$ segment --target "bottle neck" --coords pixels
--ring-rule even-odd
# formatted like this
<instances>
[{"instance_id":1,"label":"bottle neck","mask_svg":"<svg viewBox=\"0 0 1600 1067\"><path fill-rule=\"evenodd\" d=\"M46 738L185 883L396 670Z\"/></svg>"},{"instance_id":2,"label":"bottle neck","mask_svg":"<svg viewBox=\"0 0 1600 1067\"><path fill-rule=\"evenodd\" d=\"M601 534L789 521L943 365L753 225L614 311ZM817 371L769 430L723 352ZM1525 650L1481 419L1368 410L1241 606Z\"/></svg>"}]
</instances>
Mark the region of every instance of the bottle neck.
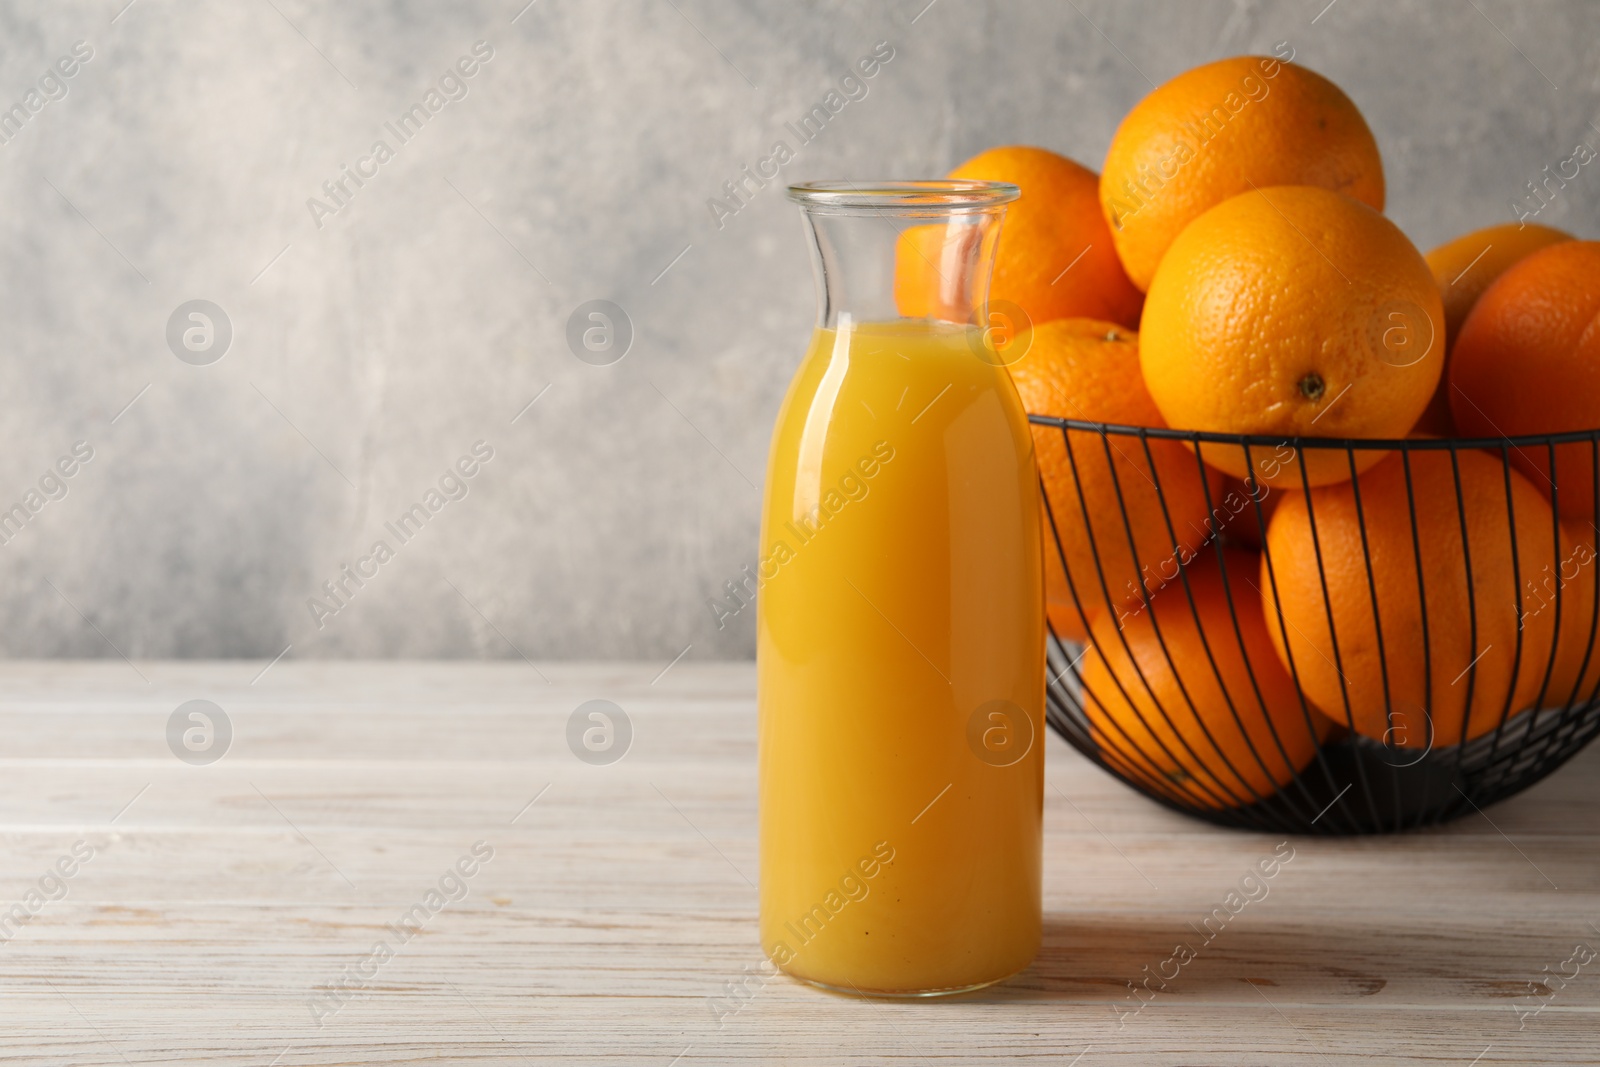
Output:
<instances>
[{"instance_id":1,"label":"bottle neck","mask_svg":"<svg viewBox=\"0 0 1600 1067\"><path fill-rule=\"evenodd\" d=\"M818 294L817 327L837 330L842 320L857 324L905 319L922 319L949 324L984 325L992 266L1005 208L1003 204L972 210L898 212L888 209L870 212L838 213L804 207Z\"/></svg>"}]
</instances>

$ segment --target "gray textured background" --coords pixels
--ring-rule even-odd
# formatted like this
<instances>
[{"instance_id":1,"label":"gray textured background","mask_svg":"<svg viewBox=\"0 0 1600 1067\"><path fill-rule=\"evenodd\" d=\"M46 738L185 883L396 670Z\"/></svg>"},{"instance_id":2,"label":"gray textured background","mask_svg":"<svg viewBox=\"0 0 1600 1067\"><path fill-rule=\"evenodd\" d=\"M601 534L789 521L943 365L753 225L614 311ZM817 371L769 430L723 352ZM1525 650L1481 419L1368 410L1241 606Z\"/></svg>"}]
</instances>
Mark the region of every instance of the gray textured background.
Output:
<instances>
[{"instance_id":1,"label":"gray textured background","mask_svg":"<svg viewBox=\"0 0 1600 1067\"><path fill-rule=\"evenodd\" d=\"M752 559L769 426L811 326L813 287L796 213L771 186L718 230L705 203L880 40L896 56L781 177L932 176L993 143L1040 143L1097 167L1119 117L1155 83L1203 61L1290 41L1297 60L1337 80L1365 111L1385 155L1392 217L1424 248L1468 229L1512 218L1511 199L1581 142L1600 148L1600 12L1593 3L1434 2L993 3L911 0L879 5L703 0L486 2L107 1L0 5L0 106L11 106L80 39L95 55L0 153L0 508L21 499L77 440L95 455L0 553L0 653L15 656L274 656L292 642L292 656L595 657L751 656L753 611L718 629L705 600ZM320 631L306 602L480 438L496 457ZM481 38L495 57L320 230L305 202L365 152L393 121ZM600 297L625 306L637 332L631 352L614 366L590 367L567 351L564 325L576 305ZM164 340L168 315L195 297L217 302L234 325L230 350L209 367L180 363ZM1590 237L1600 236L1598 162L1538 217Z\"/></svg>"}]
</instances>

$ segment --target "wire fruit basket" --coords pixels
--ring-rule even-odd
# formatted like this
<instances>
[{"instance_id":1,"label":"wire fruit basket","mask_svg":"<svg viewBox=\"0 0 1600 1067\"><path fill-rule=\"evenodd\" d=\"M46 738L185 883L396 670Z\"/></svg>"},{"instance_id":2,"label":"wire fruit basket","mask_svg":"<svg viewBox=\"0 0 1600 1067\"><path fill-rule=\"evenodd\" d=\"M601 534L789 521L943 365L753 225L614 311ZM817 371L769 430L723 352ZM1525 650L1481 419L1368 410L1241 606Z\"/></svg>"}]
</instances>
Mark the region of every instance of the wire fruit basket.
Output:
<instances>
[{"instance_id":1,"label":"wire fruit basket","mask_svg":"<svg viewBox=\"0 0 1600 1067\"><path fill-rule=\"evenodd\" d=\"M1402 831L1448 821L1515 794L1552 772L1600 732L1600 558L1600 431L1495 439L1347 440L1253 436L1121 426L1030 414L1044 497L1049 665L1046 715L1051 726L1088 757L1161 804L1221 825L1272 832L1343 834Z\"/></svg>"}]
</instances>

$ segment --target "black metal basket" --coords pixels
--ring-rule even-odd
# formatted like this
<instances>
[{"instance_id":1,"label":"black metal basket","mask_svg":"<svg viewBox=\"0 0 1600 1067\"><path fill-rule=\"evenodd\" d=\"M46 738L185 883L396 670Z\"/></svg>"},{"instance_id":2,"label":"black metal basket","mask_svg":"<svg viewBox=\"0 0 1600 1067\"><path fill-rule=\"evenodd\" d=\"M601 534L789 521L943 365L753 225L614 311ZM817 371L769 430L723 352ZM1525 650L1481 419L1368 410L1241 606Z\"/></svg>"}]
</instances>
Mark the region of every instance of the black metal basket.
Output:
<instances>
[{"instance_id":1,"label":"black metal basket","mask_svg":"<svg viewBox=\"0 0 1600 1067\"><path fill-rule=\"evenodd\" d=\"M1221 825L1274 832L1343 834L1397 831L1444 822L1514 794L1550 773L1600 733L1600 647L1600 431L1495 439L1346 440L1252 436L1143 428L1031 415L1045 502L1049 630L1048 722L1071 744L1127 783L1165 805ZM1249 475L1230 483L1218 466Z\"/></svg>"}]
</instances>

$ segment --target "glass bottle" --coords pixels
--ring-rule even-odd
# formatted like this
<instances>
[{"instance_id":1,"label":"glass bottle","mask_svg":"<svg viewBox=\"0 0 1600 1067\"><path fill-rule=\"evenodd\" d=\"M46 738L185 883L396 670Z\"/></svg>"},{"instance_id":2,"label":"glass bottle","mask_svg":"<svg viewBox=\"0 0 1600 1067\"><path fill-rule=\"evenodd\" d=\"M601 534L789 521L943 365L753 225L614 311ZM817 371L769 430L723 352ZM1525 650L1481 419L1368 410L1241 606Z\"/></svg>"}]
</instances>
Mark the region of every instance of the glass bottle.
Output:
<instances>
[{"instance_id":1,"label":"glass bottle","mask_svg":"<svg viewBox=\"0 0 1600 1067\"><path fill-rule=\"evenodd\" d=\"M1028 966L1039 947L1045 657L1039 490L1027 420L988 323L987 291L1005 206L1019 195L1015 185L969 181L807 183L789 188L807 223L818 287L817 328L776 420L765 487L759 568L758 625L762 947L780 969L816 985L859 994L921 996L965 991L998 981Z\"/></svg>"}]
</instances>

